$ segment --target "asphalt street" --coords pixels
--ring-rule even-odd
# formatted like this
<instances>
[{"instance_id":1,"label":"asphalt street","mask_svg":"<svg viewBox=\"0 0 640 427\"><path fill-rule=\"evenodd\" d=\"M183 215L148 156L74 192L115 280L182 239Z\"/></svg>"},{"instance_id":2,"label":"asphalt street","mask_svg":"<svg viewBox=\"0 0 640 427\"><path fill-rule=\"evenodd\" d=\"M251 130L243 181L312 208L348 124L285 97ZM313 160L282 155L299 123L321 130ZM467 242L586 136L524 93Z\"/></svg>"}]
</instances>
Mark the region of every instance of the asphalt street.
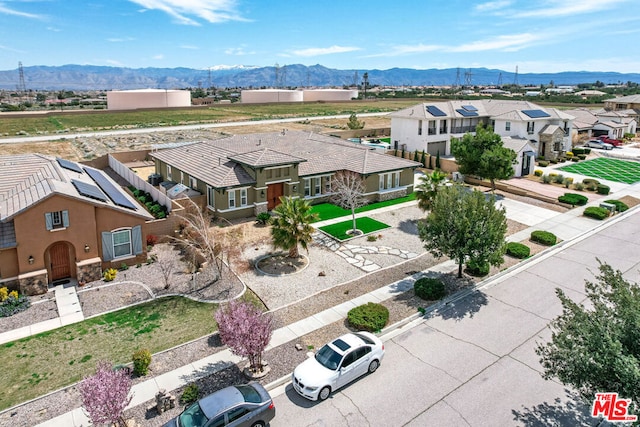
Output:
<instances>
[{"instance_id":1,"label":"asphalt street","mask_svg":"<svg viewBox=\"0 0 640 427\"><path fill-rule=\"evenodd\" d=\"M554 292L559 288L576 301L585 301L584 280L593 280L598 271L597 258L620 270L629 281L637 282L640 278L640 216L634 211L554 249L489 283L484 287L386 336L386 355L381 367L375 374L364 377L320 403L310 402L297 395L289 383L273 391L278 416L270 424L274 426L499 426L597 426L600 420L591 417L587 406L579 402L574 392L558 382L541 378L542 368L534 351L536 344L550 340L549 322L561 313L561 306Z\"/></svg>"}]
</instances>

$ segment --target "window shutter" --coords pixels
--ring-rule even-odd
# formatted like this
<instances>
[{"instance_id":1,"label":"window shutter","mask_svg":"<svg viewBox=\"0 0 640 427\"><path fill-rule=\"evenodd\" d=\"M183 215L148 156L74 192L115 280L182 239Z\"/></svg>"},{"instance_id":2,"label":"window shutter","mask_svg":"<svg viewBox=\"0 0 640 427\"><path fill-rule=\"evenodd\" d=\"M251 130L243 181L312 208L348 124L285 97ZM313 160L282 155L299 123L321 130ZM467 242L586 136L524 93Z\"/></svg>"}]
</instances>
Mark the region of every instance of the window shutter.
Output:
<instances>
[{"instance_id":1,"label":"window shutter","mask_svg":"<svg viewBox=\"0 0 640 427\"><path fill-rule=\"evenodd\" d=\"M45 219L46 229L48 230L52 230L53 228L53 221L51 213L45 213Z\"/></svg>"},{"instance_id":2,"label":"window shutter","mask_svg":"<svg viewBox=\"0 0 640 427\"><path fill-rule=\"evenodd\" d=\"M69 215L67 210L63 210L65 211L62 211L62 215L63 227L69 227Z\"/></svg>"},{"instance_id":3,"label":"window shutter","mask_svg":"<svg viewBox=\"0 0 640 427\"><path fill-rule=\"evenodd\" d=\"M102 255L103 261L111 261L114 257L113 243L112 234L109 232L102 232Z\"/></svg>"},{"instance_id":4,"label":"window shutter","mask_svg":"<svg viewBox=\"0 0 640 427\"><path fill-rule=\"evenodd\" d=\"M132 229L132 245L133 251L135 255L141 254L143 252L142 245L142 238L141 227L139 224L138 226L134 226Z\"/></svg>"}]
</instances>

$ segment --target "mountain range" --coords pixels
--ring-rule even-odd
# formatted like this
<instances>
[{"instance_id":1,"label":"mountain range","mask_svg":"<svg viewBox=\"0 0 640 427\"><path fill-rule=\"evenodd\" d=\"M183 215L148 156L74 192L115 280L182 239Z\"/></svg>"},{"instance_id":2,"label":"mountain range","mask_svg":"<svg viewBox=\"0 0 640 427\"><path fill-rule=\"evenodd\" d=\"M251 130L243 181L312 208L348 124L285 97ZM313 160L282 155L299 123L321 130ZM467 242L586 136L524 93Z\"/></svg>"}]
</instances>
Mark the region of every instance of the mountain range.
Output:
<instances>
[{"instance_id":1,"label":"mountain range","mask_svg":"<svg viewBox=\"0 0 640 427\"><path fill-rule=\"evenodd\" d=\"M340 87L361 84L366 72L369 85L392 86L438 86L471 84L484 86L515 83L523 86L547 84L552 82L556 85L572 85L599 81L608 84L625 83L629 81L640 83L640 73L630 73L574 71L555 73L518 73L494 69L479 68L419 69L395 68L384 70L345 70L333 69L318 65L308 66L296 64L283 66L217 66L206 69L178 68L133 68L81 65L45 66L30 66L19 69L0 71L0 90L16 90L21 87L21 74L26 90L116 90L150 88L170 89L202 87L234 88L289 87Z\"/></svg>"}]
</instances>

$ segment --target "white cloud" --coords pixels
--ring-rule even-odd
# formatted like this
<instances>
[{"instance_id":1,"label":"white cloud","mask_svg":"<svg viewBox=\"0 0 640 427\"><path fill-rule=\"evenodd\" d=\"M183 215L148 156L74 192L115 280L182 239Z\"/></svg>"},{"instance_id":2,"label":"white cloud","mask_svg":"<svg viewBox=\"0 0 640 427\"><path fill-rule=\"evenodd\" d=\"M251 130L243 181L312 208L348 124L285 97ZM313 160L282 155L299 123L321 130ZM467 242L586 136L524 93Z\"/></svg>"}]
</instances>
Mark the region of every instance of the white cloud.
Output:
<instances>
[{"instance_id":1,"label":"white cloud","mask_svg":"<svg viewBox=\"0 0 640 427\"><path fill-rule=\"evenodd\" d=\"M612 8L621 3L627 2L631 0L546 0L548 1L534 3L537 7L536 9L514 12L511 16L521 18L544 17L556 17L572 15L592 13Z\"/></svg>"},{"instance_id":2,"label":"white cloud","mask_svg":"<svg viewBox=\"0 0 640 427\"><path fill-rule=\"evenodd\" d=\"M255 51L246 51L244 46L239 46L241 47L234 47L225 49L224 52L225 54L230 55L237 56L252 55L256 53Z\"/></svg>"},{"instance_id":3,"label":"white cloud","mask_svg":"<svg viewBox=\"0 0 640 427\"><path fill-rule=\"evenodd\" d=\"M52 27L46 27L46 30L54 32L61 32L62 30L58 28Z\"/></svg>"},{"instance_id":4,"label":"white cloud","mask_svg":"<svg viewBox=\"0 0 640 427\"><path fill-rule=\"evenodd\" d=\"M528 33L503 35L488 39L475 41L457 46L451 47L449 51L456 52L471 52L495 50L500 51L517 51L529 46L534 42L541 40L541 38L543 37Z\"/></svg>"},{"instance_id":5,"label":"white cloud","mask_svg":"<svg viewBox=\"0 0 640 427\"><path fill-rule=\"evenodd\" d=\"M104 61L106 62L105 63L109 64L113 66L117 66L120 67L125 65L121 62L117 60L108 59Z\"/></svg>"},{"instance_id":6,"label":"white cloud","mask_svg":"<svg viewBox=\"0 0 640 427\"><path fill-rule=\"evenodd\" d=\"M124 37L120 38L108 38L106 39L107 41L117 43L122 42L133 41L134 39L135 38L127 37Z\"/></svg>"},{"instance_id":7,"label":"white cloud","mask_svg":"<svg viewBox=\"0 0 640 427\"><path fill-rule=\"evenodd\" d=\"M0 14L3 14L15 16L26 18L43 20L46 17L43 15L33 14L25 12L23 12L7 7L4 3L0 3Z\"/></svg>"},{"instance_id":8,"label":"white cloud","mask_svg":"<svg viewBox=\"0 0 640 427\"><path fill-rule=\"evenodd\" d=\"M160 60L164 59L164 55L162 54L157 54L152 57L152 59L156 60Z\"/></svg>"},{"instance_id":9,"label":"white cloud","mask_svg":"<svg viewBox=\"0 0 640 427\"><path fill-rule=\"evenodd\" d=\"M513 2L510 0L495 0L497 1L492 1L484 3L479 4L474 7L475 10L479 12L489 12L502 9L510 6Z\"/></svg>"},{"instance_id":10,"label":"white cloud","mask_svg":"<svg viewBox=\"0 0 640 427\"><path fill-rule=\"evenodd\" d=\"M202 25L197 19L203 20L210 23L218 23L230 21L247 21L235 12L235 0L128 0L143 7L142 12L149 10L159 10L173 17L178 24L198 26Z\"/></svg>"},{"instance_id":11,"label":"white cloud","mask_svg":"<svg viewBox=\"0 0 640 427\"><path fill-rule=\"evenodd\" d=\"M195 50L199 50L199 47L192 45L180 45L179 47L182 49Z\"/></svg>"},{"instance_id":12,"label":"white cloud","mask_svg":"<svg viewBox=\"0 0 640 427\"><path fill-rule=\"evenodd\" d=\"M326 55L338 53L344 53L348 52L357 51L361 49L357 47L339 46L334 45L330 47L324 48L310 48L298 50L294 50L289 52L295 56L301 56L306 57Z\"/></svg>"}]
</instances>

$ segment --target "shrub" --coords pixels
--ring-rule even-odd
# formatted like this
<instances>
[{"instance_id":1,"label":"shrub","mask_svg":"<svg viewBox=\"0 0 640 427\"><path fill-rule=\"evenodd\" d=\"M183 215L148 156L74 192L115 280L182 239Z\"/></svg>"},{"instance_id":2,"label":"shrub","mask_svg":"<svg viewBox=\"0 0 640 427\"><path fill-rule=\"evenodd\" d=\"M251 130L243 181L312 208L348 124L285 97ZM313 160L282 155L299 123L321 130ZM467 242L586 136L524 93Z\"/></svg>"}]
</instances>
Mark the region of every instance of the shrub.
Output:
<instances>
[{"instance_id":1,"label":"shrub","mask_svg":"<svg viewBox=\"0 0 640 427\"><path fill-rule=\"evenodd\" d=\"M548 161L552 164L557 164L558 162L559 161L555 159L551 159Z\"/></svg>"},{"instance_id":2,"label":"shrub","mask_svg":"<svg viewBox=\"0 0 640 427\"><path fill-rule=\"evenodd\" d=\"M566 153L566 157L570 159L571 158L574 156L574 153L570 151Z\"/></svg>"},{"instance_id":3,"label":"shrub","mask_svg":"<svg viewBox=\"0 0 640 427\"><path fill-rule=\"evenodd\" d=\"M473 276L480 277L486 276L489 272L490 268L490 264L488 262L480 263L473 261L469 261L466 266L467 273Z\"/></svg>"},{"instance_id":4,"label":"shrub","mask_svg":"<svg viewBox=\"0 0 640 427\"><path fill-rule=\"evenodd\" d=\"M150 234L146 236L146 245L149 246L153 246L158 243L158 238L156 235Z\"/></svg>"},{"instance_id":5,"label":"shrub","mask_svg":"<svg viewBox=\"0 0 640 427\"><path fill-rule=\"evenodd\" d=\"M367 241L372 242L376 241L377 240L377 236L372 234L373 235L368 235L367 237Z\"/></svg>"},{"instance_id":6,"label":"shrub","mask_svg":"<svg viewBox=\"0 0 640 427\"><path fill-rule=\"evenodd\" d=\"M610 187L606 185L602 184L598 184L597 187L597 193L600 194L604 195L608 195L610 191Z\"/></svg>"},{"instance_id":7,"label":"shrub","mask_svg":"<svg viewBox=\"0 0 640 427\"><path fill-rule=\"evenodd\" d=\"M549 165L549 161L544 160L540 160L539 162L538 160L538 165L542 167L545 167Z\"/></svg>"},{"instance_id":8,"label":"shrub","mask_svg":"<svg viewBox=\"0 0 640 427\"><path fill-rule=\"evenodd\" d=\"M437 279L424 277L417 280L414 284L414 291L415 295L424 300L433 301L440 299L446 295L446 291L444 283Z\"/></svg>"},{"instance_id":9,"label":"shrub","mask_svg":"<svg viewBox=\"0 0 640 427\"><path fill-rule=\"evenodd\" d=\"M535 170L534 173L534 175L538 177L542 176L543 172L542 170Z\"/></svg>"},{"instance_id":10,"label":"shrub","mask_svg":"<svg viewBox=\"0 0 640 427\"><path fill-rule=\"evenodd\" d=\"M128 270L129 267L128 266L126 263L121 263L120 267L119 268L120 271L124 271Z\"/></svg>"},{"instance_id":11,"label":"shrub","mask_svg":"<svg viewBox=\"0 0 640 427\"><path fill-rule=\"evenodd\" d=\"M563 183L565 179L563 175L561 174L554 176L554 182L560 184L562 184Z\"/></svg>"},{"instance_id":12,"label":"shrub","mask_svg":"<svg viewBox=\"0 0 640 427\"><path fill-rule=\"evenodd\" d=\"M587 207L584 211L583 215L589 217L599 220L602 220L608 217L610 213L606 208L599 207L595 206L590 206L592 207Z\"/></svg>"},{"instance_id":13,"label":"shrub","mask_svg":"<svg viewBox=\"0 0 640 427\"><path fill-rule=\"evenodd\" d=\"M265 225L268 224L271 218L271 215L267 212L260 212L256 217L256 222L261 225Z\"/></svg>"},{"instance_id":14,"label":"shrub","mask_svg":"<svg viewBox=\"0 0 640 427\"><path fill-rule=\"evenodd\" d=\"M589 153L590 155L591 149L592 148L585 147L583 149L584 154L588 155Z\"/></svg>"},{"instance_id":15,"label":"shrub","mask_svg":"<svg viewBox=\"0 0 640 427\"><path fill-rule=\"evenodd\" d=\"M9 294L8 289L7 287L3 287L1 288L0 289L0 302L1 302L5 301L8 297Z\"/></svg>"},{"instance_id":16,"label":"shrub","mask_svg":"<svg viewBox=\"0 0 640 427\"><path fill-rule=\"evenodd\" d=\"M581 154L585 154L585 148L581 147L574 147L572 150L573 155L576 156Z\"/></svg>"},{"instance_id":17,"label":"shrub","mask_svg":"<svg viewBox=\"0 0 640 427\"><path fill-rule=\"evenodd\" d=\"M196 383L190 383L185 387L179 401L184 405L188 405L198 400L199 392L199 388Z\"/></svg>"},{"instance_id":18,"label":"shrub","mask_svg":"<svg viewBox=\"0 0 640 427\"><path fill-rule=\"evenodd\" d=\"M569 188L573 182L573 178L569 177L565 178L563 182L562 182L565 187L565 188Z\"/></svg>"},{"instance_id":19,"label":"shrub","mask_svg":"<svg viewBox=\"0 0 640 427\"><path fill-rule=\"evenodd\" d=\"M607 203L615 205L616 209L616 211L621 212L623 212L629 209L628 205L618 200L605 200L605 203Z\"/></svg>"},{"instance_id":20,"label":"shrub","mask_svg":"<svg viewBox=\"0 0 640 427\"><path fill-rule=\"evenodd\" d=\"M592 184L599 184L601 183L597 180L592 178L586 178L582 181L585 186L588 186Z\"/></svg>"},{"instance_id":21,"label":"shrub","mask_svg":"<svg viewBox=\"0 0 640 427\"><path fill-rule=\"evenodd\" d=\"M387 324L389 317L389 312L387 308L381 304L369 302L369 303L352 308L348 313L347 317L349 325L358 330L365 330L371 332L375 332L380 330Z\"/></svg>"},{"instance_id":22,"label":"shrub","mask_svg":"<svg viewBox=\"0 0 640 427\"><path fill-rule=\"evenodd\" d=\"M588 201L587 197L579 194L571 193L565 193L564 195L557 197L560 202L569 204L573 207L577 205L581 206L585 205Z\"/></svg>"},{"instance_id":23,"label":"shrub","mask_svg":"<svg viewBox=\"0 0 640 427\"><path fill-rule=\"evenodd\" d=\"M552 182L552 177L549 175L543 175L541 178L543 183L548 184Z\"/></svg>"},{"instance_id":24,"label":"shrub","mask_svg":"<svg viewBox=\"0 0 640 427\"><path fill-rule=\"evenodd\" d=\"M574 157L570 159L572 160L570 161L574 162L578 162L580 159L578 157Z\"/></svg>"},{"instance_id":25,"label":"shrub","mask_svg":"<svg viewBox=\"0 0 640 427\"><path fill-rule=\"evenodd\" d=\"M549 246L555 245L557 241L557 237L552 233L546 231L540 230L536 230L531 233L531 240L538 243Z\"/></svg>"},{"instance_id":26,"label":"shrub","mask_svg":"<svg viewBox=\"0 0 640 427\"><path fill-rule=\"evenodd\" d=\"M530 254L530 248L523 244L516 242L509 242L506 246L506 253L511 256L517 258L522 259L527 258Z\"/></svg>"},{"instance_id":27,"label":"shrub","mask_svg":"<svg viewBox=\"0 0 640 427\"><path fill-rule=\"evenodd\" d=\"M7 317L15 314L25 310L30 307L30 301L26 295L20 295L15 291L11 291L4 300L0 304L0 317ZM0 288L1 289L8 289L6 288Z\"/></svg>"},{"instance_id":28,"label":"shrub","mask_svg":"<svg viewBox=\"0 0 640 427\"><path fill-rule=\"evenodd\" d=\"M579 154L577 157L581 160L585 160L587 156L586 154Z\"/></svg>"},{"instance_id":29,"label":"shrub","mask_svg":"<svg viewBox=\"0 0 640 427\"><path fill-rule=\"evenodd\" d=\"M108 268L110 269L106 269L103 273L103 278L105 282L113 281L115 278L117 274L117 270L113 268Z\"/></svg>"},{"instance_id":30,"label":"shrub","mask_svg":"<svg viewBox=\"0 0 640 427\"><path fill-rule=\"evenodd\" d=\"M149 366L151 364L152 356L148 349L138 349L133 355L133 361L134 367L133 371L135 375L139 376L143 376L147 375Z\"/></svg>"}]
</instances>

